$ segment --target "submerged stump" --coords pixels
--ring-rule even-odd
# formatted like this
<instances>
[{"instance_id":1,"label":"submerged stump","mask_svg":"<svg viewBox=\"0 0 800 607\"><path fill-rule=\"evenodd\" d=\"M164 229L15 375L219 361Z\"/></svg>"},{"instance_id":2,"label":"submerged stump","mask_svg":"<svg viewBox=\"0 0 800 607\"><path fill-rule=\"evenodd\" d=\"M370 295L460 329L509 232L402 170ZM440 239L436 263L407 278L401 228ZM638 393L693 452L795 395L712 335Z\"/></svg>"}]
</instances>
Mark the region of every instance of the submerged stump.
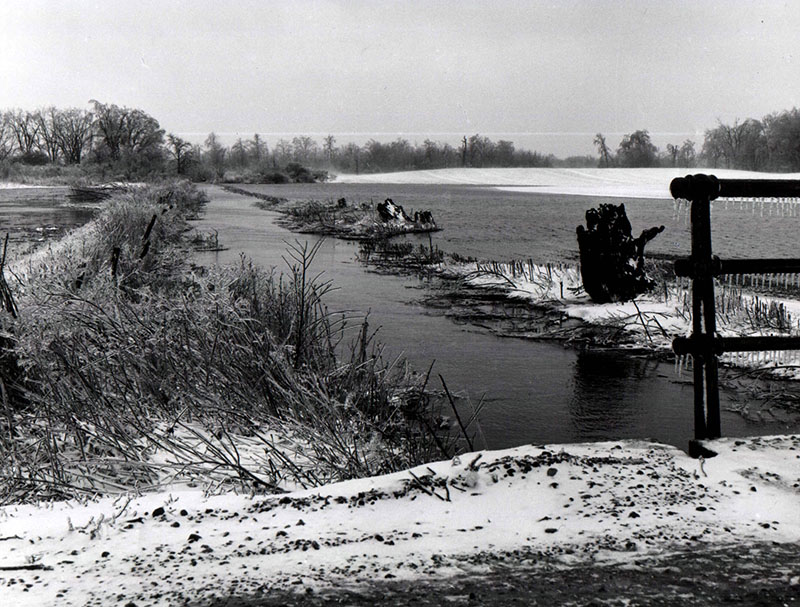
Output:
<instances>
[{"instance_id":1,"label":"submerged stump","mask_svg":"<svg viewBox=\"0 0 800 607\"><path fill-rule=\"evenodd\" d=\"M577 226L577 236L580 252L581 274L584 288L594 303L603 303L628 301L645 292L654 286L654 281L647 276L644 266L644 249L646 244L664 230L664 226L654 227L644 230L638 238L633 238L624 205L602 204L597 208L586 210L586 226Z\"/></svg>"}]
</instances>

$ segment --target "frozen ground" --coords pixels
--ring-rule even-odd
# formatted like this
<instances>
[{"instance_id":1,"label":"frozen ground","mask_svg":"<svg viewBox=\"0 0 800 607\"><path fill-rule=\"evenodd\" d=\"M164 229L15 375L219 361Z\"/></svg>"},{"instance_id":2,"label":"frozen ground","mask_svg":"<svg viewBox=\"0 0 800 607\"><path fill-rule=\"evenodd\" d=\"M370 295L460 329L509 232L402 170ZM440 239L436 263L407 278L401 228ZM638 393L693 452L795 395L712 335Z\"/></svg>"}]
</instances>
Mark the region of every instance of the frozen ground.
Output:
<instances>
[{"instance_id":1,"label":"frozen ground","mask_svg":"<svg viewBox=\"0 0 800 607\"><path fill-rule=\"evenodd\" d=\"M459 184L491 186L510 191L596 196L670 199L669 184L672 178L700 172L713 174L720 178L739 179L749 178L800 179L800 174L770 174L724 169L674 169L670 168L622 169L568 169L528 168L490 169L468 169L458 168L390 173L351 175L338 175L335 181L342 183L449 184Z\"/></svg>"},{"instance_id":2,"label":"frozen ground","mask_svg":"<svg viewBox=\"0 0 800 607\"><path fill-rule=\"evenodd\" d=\"M494 452L480 452L386 476L358 480L273 497L233 495L206 497L200 490L177 489L171 492L34 506L13 506L0 509L0 590L3 605L170 605L237 597L264 597L287 591L318 594L370 588L379 582L430 581L495 574L505 568L612 566L693 551L776 543L791 555L800 547L800 435L723 440L706 443L718 456L696 461L673 447L641 441L526 447ZM783 587L800 592L800 571L774 563Z\"/></svg>"}]
</instances>

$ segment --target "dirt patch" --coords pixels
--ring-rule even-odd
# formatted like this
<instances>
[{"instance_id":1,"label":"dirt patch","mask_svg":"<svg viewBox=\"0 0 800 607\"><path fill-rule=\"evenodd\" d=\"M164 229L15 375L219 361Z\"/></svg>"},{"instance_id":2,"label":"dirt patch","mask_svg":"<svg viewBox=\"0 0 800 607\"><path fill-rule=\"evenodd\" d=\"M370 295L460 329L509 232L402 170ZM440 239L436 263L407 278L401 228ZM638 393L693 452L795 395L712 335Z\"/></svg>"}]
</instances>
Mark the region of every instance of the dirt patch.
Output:
<instances>
[{"instance_id":1,"label":"dirt patch","mask_svg":"<svg viewBox=\"0 0 800 607\"><path fill-rule=\"evenodd\" d=\"M261 596L224 598L196 604L213 607L249 607L279 605L304 606L353 605L431 605L563 605L590 606L613 605L679 605L683 607L730 603L750 606L800 604L800 547L796 544L769 544L760 543L713 549L699 547L697 551L678 553L662 557L637 559L632 555L630 562L613 564L584 564L568 567L557 561L540 562L533 566L518 565L512 555L491 564L489 572L465 574L443 580L403 582L379 581L365 588L345 588L317 591L310 588L278 593L265 589Z\"/></svg>"}]
</instances>

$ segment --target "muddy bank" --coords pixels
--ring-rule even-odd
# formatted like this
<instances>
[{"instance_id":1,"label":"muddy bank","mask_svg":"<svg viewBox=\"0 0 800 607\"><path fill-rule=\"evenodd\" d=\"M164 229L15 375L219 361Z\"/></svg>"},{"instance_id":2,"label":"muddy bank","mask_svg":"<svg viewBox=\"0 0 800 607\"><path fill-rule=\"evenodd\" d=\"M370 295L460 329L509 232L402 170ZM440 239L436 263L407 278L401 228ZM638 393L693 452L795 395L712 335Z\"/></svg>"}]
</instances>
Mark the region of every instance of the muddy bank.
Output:
<instances>
[{"instance_id":1,"label":"muddy bank","mask_svg":"<svg viewBox=\"0 0 800 607\"><path fill-rule=\"evenodd\" d=\"M794 544L755 543L702 550L681 551L661 557L639 558L632 554L629 563L565 565L551 559L538 558L535 565L519 561L520 553L494 559L480 570L445 580L418 579L411 582L376 581L368 587L328 589L320 591L301 587L295 592L268 591L256 596L197 603L211 607L262 607L273 606L322 607L345 604L356 607L377 605L438 607L443 604L456 606L555 605L568 603L577 606L620 605L701 607L718 602L752 606L792 604L800 592L800 552Z\"/></svg>"}]
</instances>

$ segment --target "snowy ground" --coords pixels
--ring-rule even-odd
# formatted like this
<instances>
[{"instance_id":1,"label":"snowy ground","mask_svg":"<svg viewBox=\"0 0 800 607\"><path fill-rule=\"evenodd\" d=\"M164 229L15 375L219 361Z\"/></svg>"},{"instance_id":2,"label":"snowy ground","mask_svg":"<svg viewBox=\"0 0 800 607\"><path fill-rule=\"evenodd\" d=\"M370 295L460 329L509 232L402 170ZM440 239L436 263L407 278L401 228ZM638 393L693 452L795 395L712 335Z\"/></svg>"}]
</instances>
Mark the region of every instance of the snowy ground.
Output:
<instances>
[{"instance_id":1,"label":"snowy ground","mask_svg":"<svg viewBox=\"0 0 800 607\"><path fill-rule=\"evenodd\" d=\"M594 569L613 563L652 570L651 560L718 550L776 543L788 554L800 553L800 435L723 440L707 444L718 456L696 461L674 447L642 441L523 447L504 451L476 453L382 477L364 479L272 497L229 494L212 496L184 487L143 495L123 495L92 500L0 508L0 605L136 605L202 604L230 597L269 597L281 592L314 593L373 587L380 582L410 583L461 578L486 579L500 572L554 566L567 570ZM600 309L570 295L577 277L537 268L537 274L517 278L517 297L569 299L565 307L572 316L635 315L637 310ZM511 169L465 173L482 183L520 186L579 187L579 179L611 179L615 172ZM800 572L793 561L767 563L779 587L800 595ZM660 170L635 171L638 182L621 184L637 192L670 179ZM438 180L459 178L455 170L416 173L412 178ZM655 299L642 310L659 318L662 313ZM688 575L678 562L673 578ZM378 175L376 181L395 182L391 176Z\"/></svg>"},{"instance_id":2,"label":"snowy ground","mask_svg":"<svg viewBox=\"0 0 800 607\"><path fill-rule=\"evenodd\" d=\"M0 512L0 582L3 605L164 605L235 596L265 596L285 589L317 593L331 587L368 586L379 581L428 580L461 574L478 575L491 572L499 556L513 554L515 564L534 566L545 558L569 566L632 560L705 548L766 541L796 546L800 539L800 435L723 440L706 443L718 456L696 461L673 447L641 441L525 447L502 451L476 453L386 476L364 479L274 497L230 495L209 497L192 490L36 506L5 507ZM800 571L787 571L784 583L800 590Z\"/></svg>"},{"instance_id":3,"label":"snowy ground","mask_svg":"<svg viewBox=\"0 0 800 607\"><path fill-rule=\"evenodd\" d=\"M354 175L337 175L335 183L442 184L459 184L492 186L511 191L597 196L641 198L657 198L670 199L669 184L673 178L699 172L713 174L720 178L733 179L757 178L788 179L800 179L800 174L770 174L724 169L647 168L643 169L578 169L520 168L498 169L467 169L459 168L418 171Z\"/></svg>"}]
</instances>

